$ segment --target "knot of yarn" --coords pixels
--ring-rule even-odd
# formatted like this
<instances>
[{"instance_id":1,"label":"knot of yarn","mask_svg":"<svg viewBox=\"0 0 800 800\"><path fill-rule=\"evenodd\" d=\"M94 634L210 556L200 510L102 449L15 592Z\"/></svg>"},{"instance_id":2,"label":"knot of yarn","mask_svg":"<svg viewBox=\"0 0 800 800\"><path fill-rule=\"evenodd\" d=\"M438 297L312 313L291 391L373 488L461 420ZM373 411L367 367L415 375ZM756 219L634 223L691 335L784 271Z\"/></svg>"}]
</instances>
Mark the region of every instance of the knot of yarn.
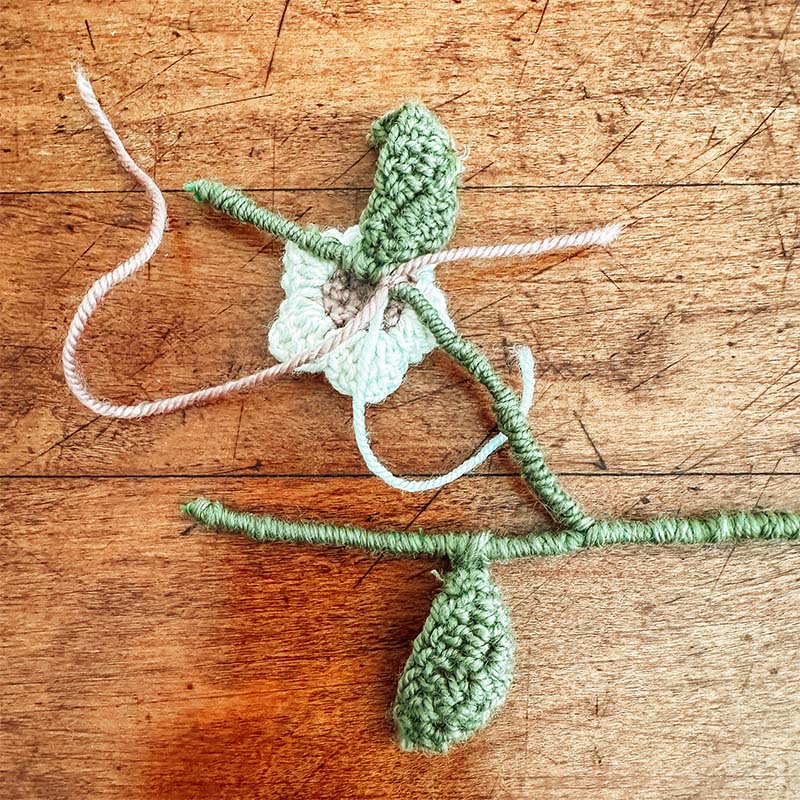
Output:
<instances>
[{"instance_id":1,"label":"knot of yarn","mask_svg":"<svg viewBox=\"0 0 800 800\"><path fill-rule=\"evenodd\" d=\"M454 537L448 541L447 550L447 556L454 569L484 568L490 562L489 549L494 536L490 531L483 531L467 536L460 536Z\"/></svg>"},{"instance_id":2,"label":"knot of yarn","mask_svg":"<svg viewBox=\"0 0 800 800\"><path fill-rule=\"evenodd\" d=\"M503 704L512 679L514 662L514 638L508 609L488 571L485 554L490 537L480 533L470 540L470 546L459 551L457 565L444 577L443 586L435 598L423 629L414 641L411 652L399 681L393 712L400 747L404 750L418 750L435 753L445 753L451 745L465 740L486 725L493 712Z\"/></svg>"},{"instance_id":3,"label":"knot of yarn","mask_svg":"<svg viewBox=\"0 0 800 800\"><path fill-rule=\"evenodd\" d=\"M379 150L373 189L359 222L362 237L357 247L350 251L344 265L359 278L375 283L388 274L397 266L418 256L440 251L452 237L458 212L457 181L462 169L462 161L457 154L451 137L433 113L417 102L407 102L373 123L368 141Z\"/></svg>"}]
</instances>

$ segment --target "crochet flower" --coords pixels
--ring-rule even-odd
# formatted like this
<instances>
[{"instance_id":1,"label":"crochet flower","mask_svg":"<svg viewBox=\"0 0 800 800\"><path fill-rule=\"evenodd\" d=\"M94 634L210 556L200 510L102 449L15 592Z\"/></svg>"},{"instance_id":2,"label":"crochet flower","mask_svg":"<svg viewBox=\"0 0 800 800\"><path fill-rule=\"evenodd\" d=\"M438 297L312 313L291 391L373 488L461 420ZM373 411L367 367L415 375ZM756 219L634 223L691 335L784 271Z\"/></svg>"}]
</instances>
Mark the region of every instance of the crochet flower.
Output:
<instances>
[{"instance_id":1,"label":"crochet flower","mask_svg":"<svg viewBox=\"0 0 800 800\"><path fill-rule=\"evenodd\" d=\"M375 289L371 283L359 279L333 262L325 260L289 241L286 245L283 259L284 269L281 284L286 296L280 305L277 319L270 328L268 337L270 353L280 361L286 361L302 352L319 346L330 332L343 326L360 311ZM376 351L366 381L368 403L380 403L400 386L410 365L420 362L435 346L435 339L410 308L392 301L387 308ZM323 372L333 387L342 394L352 395L358 378L359 362L367 333L364 329L333 351L301 369L307 372ZM451 325L444 294L435 283L433 266L420 268L416 275L416 284L444 319ZM333 238L349 246L358 246L363 238L357 224L344 232L334 229L325 230L322 235Z\"/></svg>"},{"instance_id":2,"label":"crochet flower","mask_svg":"<svg viewBox=\"0 0 800 800\"><path fill-rule=\"evenodd\" d=\"M199 202L207 202L240 221L251 224L285 241L283 287L286 297L269 332L269 351L282 363L297 357L305 364L296 369L324 373L334 388L342 394L353 395L358 381L366 381L365 402L379 403L399 387L410 365L418 362L435 347L434 337L411 310L398 301L389 302L368 375L359 375L366 331L361 331L310 365L305 357L309 351L316 351L330 333L346 325L368 302L377 285L402 265L422 255L440 252L452 236L458 212L457 182L464 165L449 134L433 114L419 103L410 101L373 122L368 139L377 152L374 186L357 225L343 232L332 228L322 233L314 226L303 227L263 208L240 192L210 180L192 181L186 187ZM414 271L416 286L451 328L444 295L435 285L432 264Z\"/></svg>"}]
</instances>

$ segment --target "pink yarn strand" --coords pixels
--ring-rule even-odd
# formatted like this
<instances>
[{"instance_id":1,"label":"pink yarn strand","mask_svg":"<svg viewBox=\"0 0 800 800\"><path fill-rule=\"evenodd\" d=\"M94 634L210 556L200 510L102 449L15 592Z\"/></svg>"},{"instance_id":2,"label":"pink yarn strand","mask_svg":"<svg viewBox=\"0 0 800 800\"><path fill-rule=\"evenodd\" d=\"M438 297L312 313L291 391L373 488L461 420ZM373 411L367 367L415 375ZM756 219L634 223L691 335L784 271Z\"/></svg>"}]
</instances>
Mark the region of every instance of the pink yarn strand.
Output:
<instances>
[{"instance_id":1,"label":"pink yarn strand","mask_svg":"<svg viewBox=\"0 0 800 800\"><path fill-rule=\"evenodd\" d=\"M465 259L485 259L534 255L578 247L610 244L622 230L622 225L611 225L585 232L555 237L529 243L457 248L419 257L401 265L379 284L365 306L340 329L330 332L318 346L300 353L288 360L234 380L161 399L130 404L116 404L92 394L82 373L77 356L79 343L89 320L101 302L112 289L138 272L156 253L162 241L167 223L166 202L157 184L130 156L101 106L85 72L79 68L76 72L76 84L84 104L105 135L120 164L143 188L151 206L151 223L144 243L134 254L95 281L82 300L70 324L62 349L62 365L67 385L78 400L95 414L112 418L134 419L169 413L195 405L215 401L286 375L317 361L345 343L368 326L375 315L384 306L391 286L413 278L415 272L422 267Z\"/></svg>"}]
</instances>

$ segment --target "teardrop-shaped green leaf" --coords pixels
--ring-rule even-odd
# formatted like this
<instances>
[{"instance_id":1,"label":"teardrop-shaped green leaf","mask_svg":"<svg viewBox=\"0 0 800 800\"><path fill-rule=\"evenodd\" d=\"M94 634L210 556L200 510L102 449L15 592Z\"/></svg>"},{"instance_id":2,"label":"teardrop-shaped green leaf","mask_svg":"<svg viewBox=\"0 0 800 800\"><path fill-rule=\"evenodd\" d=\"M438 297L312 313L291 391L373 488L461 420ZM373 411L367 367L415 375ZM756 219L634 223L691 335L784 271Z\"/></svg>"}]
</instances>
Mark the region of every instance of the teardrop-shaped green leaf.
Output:
<instances>
[{"instance_id":1,"label":"teardrop-shaped green leaf","mask_svg":"<svg viewBox=\"0 0 800 800\"><path fill-rule=\"evenodd\" d=\"M457 180L462 166L449 134L434 115L420 103L409 102L378 119L372 126L370 142L379 150L373 189L359 223L362 237L352 266L358 277L375 282L393 267L420 255L440 251L451 239L458 211Z\"/></svg>"},{"instance_id":2,"label":"teardrop-shaped green leaf","mask_svg":"<svg viewBox=\"0 0 800 800\"><path fill-rule=\"evenodd\" d=\"M401 749L445 753L452 744L466 740L475 732L485 726L493 712L503 704L512 679L514 662L514 638L508 610L484 562L457 566L445 576L442 589L434 599L425 626L414 642L411 653L400 679L393 713Z\"/></svg>"}]
</instances>

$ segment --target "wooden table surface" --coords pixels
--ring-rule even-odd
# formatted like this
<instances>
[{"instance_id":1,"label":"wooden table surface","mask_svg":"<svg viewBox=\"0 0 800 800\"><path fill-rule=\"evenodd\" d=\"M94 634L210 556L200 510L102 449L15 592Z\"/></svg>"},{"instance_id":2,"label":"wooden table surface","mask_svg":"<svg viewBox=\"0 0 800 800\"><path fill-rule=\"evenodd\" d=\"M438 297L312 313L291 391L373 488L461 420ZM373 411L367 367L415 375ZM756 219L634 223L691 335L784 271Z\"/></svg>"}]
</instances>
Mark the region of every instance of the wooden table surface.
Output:
<instances>
[{"instance_id":1,"label":"wooden table surface","mask_svg":"<svg viewBox=\"0 0 800 800\"><path fill-rule=\"evenodd\" d=\"M70 317L89 283L139 246L149 219L147 207L79 103L69 68L82 61L129 149L167 192L171 221L164 247L141 277L118 290L91 323L80 354L94 389L113 400L152 398L233 377L270 363L265 333L280 300L280 245L198 207L180 189L188 179L210 176L240 186L289 217L343 227L356 221L370 189L375 160L364 141L369 122L410 95L434 108L459 145L470 147L455 244L517 241L621 219L633 224L613 248L537 260L456 264L438 270L455 321L510 378L508 345L528 342L539 360L532 424L555 468L593 514L641 517L722 509L800 508L800 272L794 265L800 238L800 15L794 0L534 0L349 1L345 0L46 2L10 0L0 10L0 474L0 796L11 798L593 798L797 798L800 789L800 548L760 543L699 549L622 548L496 567L494 573L514 614L519 663L508 702L486 730L444 758L398 752L388 715L397 677L438 585L429 562L256 544L187 527L177 504L203 493L241 508L383 528L531 530L547 523L503 450L471 476L432 494L401 495L367 474L353 442L349 403L318 376L296 378L215 405L135 423L95 417L70 397L60 370L60 346ZM421 475L441 472L468 454L493 426L487 396L440 353L429 357L370 418L375 448L398 472Z\"/></svg>"}]
</instances>

